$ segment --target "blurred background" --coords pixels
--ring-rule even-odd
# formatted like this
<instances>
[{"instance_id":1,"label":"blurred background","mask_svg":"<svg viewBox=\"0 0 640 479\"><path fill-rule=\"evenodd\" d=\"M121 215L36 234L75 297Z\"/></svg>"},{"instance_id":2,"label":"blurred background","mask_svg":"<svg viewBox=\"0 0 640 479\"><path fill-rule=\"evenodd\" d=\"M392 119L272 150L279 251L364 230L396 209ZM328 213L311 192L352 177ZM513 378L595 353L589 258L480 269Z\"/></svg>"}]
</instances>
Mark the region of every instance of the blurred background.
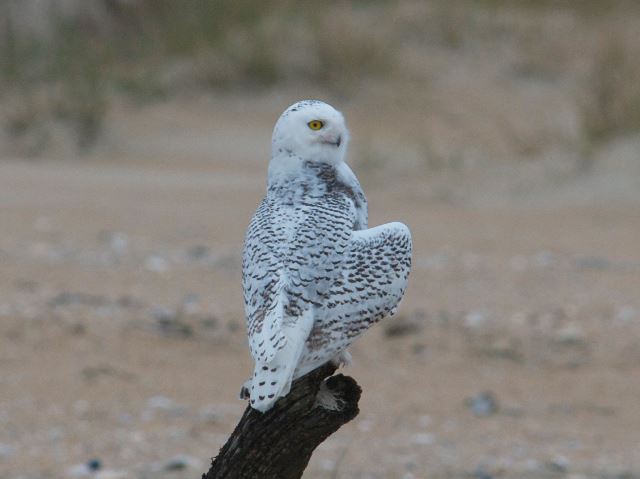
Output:
<instances>
[{"instance_id":1,"label":"blurred background","mask_svg":"<svg viewBox=\"0 0 640 479\"><path fill-rule=\"evenodd\" d=\"M245 228L264 192L272 126L285 107L304 97L326 100L344 113L353 136L348 157L369 198L371 225L397 220L407 223L414 234L415 254L410 287L397 316L376 326L352 348L355 363L348 371L364 389L359 417L326 441L314 454L305 478L505 478L640 479L640 3L630 0L443 0L298 2L279 0L0 0L0 479L199 477L232 430L246 405L235 397L251 369L240 291L240 256Z\"/></svg>"}]
</instances>

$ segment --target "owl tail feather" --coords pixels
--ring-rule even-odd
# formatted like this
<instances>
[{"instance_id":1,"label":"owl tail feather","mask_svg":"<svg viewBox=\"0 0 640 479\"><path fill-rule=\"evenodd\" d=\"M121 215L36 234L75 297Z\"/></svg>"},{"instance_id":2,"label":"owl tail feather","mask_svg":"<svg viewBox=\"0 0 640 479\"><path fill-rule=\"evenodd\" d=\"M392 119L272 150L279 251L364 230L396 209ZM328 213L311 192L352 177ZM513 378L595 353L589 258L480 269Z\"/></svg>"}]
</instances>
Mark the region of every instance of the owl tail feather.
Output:
<instances>
[{"instance_id":1,"label":"owl tail feather","mask_svg":"<svg viewBox=\"0 0 640 479\"><path fill-rule=\"evenodd\" d=\"M266 363L256 362L254 371L249 389L251 407L263 413L271 409L279 398L287 395L290 391L293 375L304 347L305 342L308 337L313 325L313 309L308 309L302 316L294 318L287 318L283 323L282 330L286 338L285 345L275 355L272 360Z\"/></svg>"}]
</instances>

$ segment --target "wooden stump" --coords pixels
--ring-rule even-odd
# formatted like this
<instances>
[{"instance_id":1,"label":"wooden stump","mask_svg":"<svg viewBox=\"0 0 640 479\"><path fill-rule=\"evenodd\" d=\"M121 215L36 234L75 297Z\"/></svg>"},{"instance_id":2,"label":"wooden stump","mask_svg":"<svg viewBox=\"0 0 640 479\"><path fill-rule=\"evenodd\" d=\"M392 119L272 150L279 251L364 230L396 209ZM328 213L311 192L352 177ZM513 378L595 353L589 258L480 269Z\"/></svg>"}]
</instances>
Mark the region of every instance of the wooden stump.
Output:
<instances>
[{"instance_id":1,"label":"wooden stump","mask_svg":"<svg viewBox=\"0 0 640 479\"><path fill-rule=\"evenodd\" d=\"M263 414L248 406L232 434L212 463L211 468L201 479L241 478L280 479L296 479L301 477L315 448L339 428L357 416L361 389L353 378L342 375L331 376L337 367L329 363L294 381L290 394L277 401L273 408Z\"/></svg>"}]
</instances>

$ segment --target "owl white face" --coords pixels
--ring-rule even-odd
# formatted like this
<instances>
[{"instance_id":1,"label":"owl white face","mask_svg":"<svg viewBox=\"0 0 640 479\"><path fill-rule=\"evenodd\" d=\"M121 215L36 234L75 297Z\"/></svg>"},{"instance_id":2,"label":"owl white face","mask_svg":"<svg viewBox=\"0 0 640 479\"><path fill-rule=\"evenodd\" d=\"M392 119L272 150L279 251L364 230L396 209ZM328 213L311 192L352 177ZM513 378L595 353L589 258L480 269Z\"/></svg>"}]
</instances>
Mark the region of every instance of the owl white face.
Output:
<instances>
[{"instance_id":1,"label":"owl white face","mask_svg":"<svg viewBox=\"0 0 640 479\"><path fill-rule=\"evenodd\" d=\"M281 159L288 163L284 158L293 158L298 160L336 164L344 160L349 138L349 133L346 127L343 115L328 104L315 100L305 100L296 103L288 108L280 117L275 126L272 139L272 160Z\"/></svg>"}]
</instances>

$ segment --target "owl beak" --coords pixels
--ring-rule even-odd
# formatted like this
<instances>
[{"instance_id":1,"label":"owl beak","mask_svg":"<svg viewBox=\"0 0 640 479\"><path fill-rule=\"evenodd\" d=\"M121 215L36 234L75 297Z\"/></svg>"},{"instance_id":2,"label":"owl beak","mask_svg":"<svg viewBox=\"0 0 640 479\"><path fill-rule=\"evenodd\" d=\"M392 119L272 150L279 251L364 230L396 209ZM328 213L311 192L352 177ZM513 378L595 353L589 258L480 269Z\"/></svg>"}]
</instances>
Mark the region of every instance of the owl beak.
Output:
<instances>
[{"instance_id":1,"label":"owl beak","mask_svg":"<svg viewBox=\"0 0 640 479\"><path fill-rule=\"evenodd\" d=\"M323 143L331 145L338 147L342 144L342 139L341 135L336 136L338 137L327 138L323 138L322 143Z\"/></svg>"}]
</instances>

